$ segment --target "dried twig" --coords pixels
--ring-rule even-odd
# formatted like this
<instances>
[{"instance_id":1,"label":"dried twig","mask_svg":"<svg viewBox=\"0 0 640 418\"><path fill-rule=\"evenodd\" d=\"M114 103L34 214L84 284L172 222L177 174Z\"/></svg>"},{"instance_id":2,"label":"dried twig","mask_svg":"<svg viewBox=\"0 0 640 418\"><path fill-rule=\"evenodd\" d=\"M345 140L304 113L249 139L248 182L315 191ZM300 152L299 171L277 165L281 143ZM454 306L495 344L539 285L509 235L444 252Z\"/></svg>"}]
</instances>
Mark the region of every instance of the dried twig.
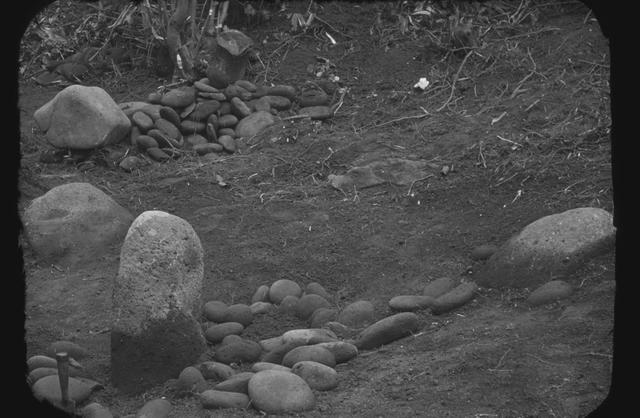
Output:
<instances>
[{"instance_id":1,"label":"dried twig","mask_svg":"<svg viewBox=\"0 0 640 418\"><path fill-rule=\"evenodd\" d=\"M496 135L497 138L501 140L515 145L516 146L521 147L522 145L514 141L510 140L506 138L501 137L500 135Z\"/></svg>"},{"instance_id":2,"label":"dried twig","mask_svg":"<svg viewBox=\"0 0 640 418\"><path fill-rule=\"evenodd\" d=\"M462 69L464 65L469 57L474 51L472 50L467 53L462 61L458 70L454 77L453 81L452 82L451 89L449 97L445 103L437 109L436 108L436 112L438 112L445 108L451 101L452 100L455 89L455 85L458 79Z\"/></svg>"},{"instance_id":3,"label":"dried twig","mask_svg":"<svg viewBox=\"0 0 640 418\"><path fill-rule=\"evenodd\" d=\"M504 360L506 356L511 350L511 348L509 348L501 357L499 360L499 361L496 366L492 369L487 369L490 371L494 371L499 370L499 368Z\"/></svg>"},{"instance_id":4,"label":"dried twig","mask_svg":"<svg viewBox=\"0 0 640 418\"><path fill-rule=\"evenodd\" d=\"M431 174L422 178L415 180L411 183L410 187L407 193L407 196L411 196L412 189L416 182L422 181L435 176L436 175Z\"/></svg>"},{"instance_id":5,"label":"dried twig","mask_svg":"<svg viewBox=\"0 0 640 418\"><path fill-rule=\"evenodd\" d=\"M421 108L424 113L420 115L408 116L402 117L395 119L379 124L374 124L372 127L376 128L397 122L410 119L420 119L425 117L431 115L427 110L422 107Z\"/></svg>"},{"instance_id":6,"label":"dried twig","mask_svg":"<svg viewBox=\"0 0 640 418\"><path fill-rule=\"evenodd\" d=\"M541 99L538 99L536 100L525 109L524 111L527 112L538 103L539 103Z\"/></svg>"},{"instance_id":7,"label":"dried twig","mask_svg":"<svg viewBox=\"0 0 640 418\"><path fill-rule=\"evenodd\" d=\"M299 119L310 118L310 116L306 114L298 114L300 115L295 115L282 118L281 121L286 121Z\"/></svg>"},{"instance_id":8,"label":"dried twig","mask_svg":"<svg viewBox=\"0 0 640 418\"><path fill-rule=\"evenodd\" d=\"M340 94L340 98L339 98L338 102L331 107L331 115L335 115L342 106L344 101L344 98L348 90L347 88L343 88Z\"/></svg>"},{"instance_id":9,"label":"dried twig","mask_svg":"<svg viewBox=\"0 0 640 418\"><path fill-rule=\"evenodd\" d=\"M549 362L538 357L534 355L527 353L526 354L526 355L531 357L543 363L554 366L559 366L559 364L555 363Z\"/></svg>"},{"instance_id":10,"label":"dried twig","mask_svg":"<svg viewBox=\"0 0 640 418\"><path fill-rule=\"evenodd\" d=\"M483 168L487 169L486 162L484 155L482 151L482 149L483 145L482 140L479 145L479 155L481 159L483 167Z\"/></svg>"}]
</instances>

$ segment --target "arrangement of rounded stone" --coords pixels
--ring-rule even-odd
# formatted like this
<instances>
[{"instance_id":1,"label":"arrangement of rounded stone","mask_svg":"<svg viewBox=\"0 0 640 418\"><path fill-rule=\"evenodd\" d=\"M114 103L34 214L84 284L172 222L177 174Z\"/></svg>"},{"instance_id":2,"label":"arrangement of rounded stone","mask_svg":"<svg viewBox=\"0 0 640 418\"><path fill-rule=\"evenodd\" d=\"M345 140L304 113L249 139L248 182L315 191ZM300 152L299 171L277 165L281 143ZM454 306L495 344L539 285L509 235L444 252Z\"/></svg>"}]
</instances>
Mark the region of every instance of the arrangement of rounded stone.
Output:
<instances>
[{"instance_id":1,"label":"arrangement of rounded stone","mask_svg":"<svg viewBox=\"0 0 640 418\"><path fill-rule=\"evenodd\" d=\"M339 310L333 307L330 294L318 283L309 283L304 289L293 280L281 279L268 286L263 284L254 293L250 305L237 303L230 305L218 300L206 301L202 310L205 321L205 338L214 346L212 360L189 366L180 373L176 385L179 391L197 393L203 408L245 408L250 405L264 413L289 413L313 409L316 403L314 392L332 390L338 387L339 377L335 367L356 357L360 349L372 349L409 335L419 329L418 317L412 313L400 313L375 322L373 305L367 301L357 301ZM255 316L267 312L279 312L291 314L309 323L312 327L289 330L280 335L255 342L242 336L244 329L252 323ZM355 338L346 340L339 337L331 328L355 331ZM231 366L250 365L250 371L238 372ZM213 380L217 383L210 389L209 380Z\"/></svg>"},{"instance_id":2,"label":"arrangement of rounded stone","mask_svg":"<svg viewBox=\"0 0 640 418\"><path fill-rule=\"evenodd\" d=\"M462 282L458 279L443 277L430 282L424 289L422 295L401 295L391 298L389 302L389 306L392 310L404 312L430 309L431 313L436 314L442 314L458 308L473 300L474 295L477 290L477 284L470 282Z\"/></svg>"},{"instance_id":3,"label":"arrangement of rounded stone","mask_svg":"<svg viewBox=\"0 0 640 418\"><path fill-rule=\"evenodd\" d=\"M199 80L167 91L163 94L155 92L150 94L146 102L138 101L116 104L106 91L98 87L75 85L67 87L34 113L36 124L45 134L45 139L54 149L73 150L89 150L120 143L128 137L132 146L157 161L164 161L180 155L184 150L192 150L199 155L215 153L235 153L238 147L237 138L251 138L275 122L280 112L297 110L297 114L315 120L324 120L333 116L333 109L328 106L331 99L328 92L336 88L331 84L322 86L312 82L307 83L300 89L287 85L263 86L244 80L236 80L223 87L217 82L214 88L208 77ZM126 171L131 171L142 164L142 160L134 155L128 155L120 161L119 166ZM55 162L59 160L49 150L41 155L42 162Z\"/></svg>"},{"instance_id":4,"label":"arrangement of rounded stone","mask_svg":"<svg viewBox=\"0 0 640 418\"><path fill-rule=\"evenodd\" d=\"M318 283L310 283L303 288L295 281L284 279L257 288L249 304L237 303L229 305L216 299L201 304L203 273L203 251L197 235L186 221L164 212L150 211L141 214L130 226L122 247L119 272L114 287L114 320L111 332L112 383L121 390L135 392L176 377L175 387L178 392L196 394L204 409L253 407L265 413L289 413L313 409L316 403L314 391L328 391L339 387L339 376L335 366L355 358L361 350L373 349L420 331L420 320L413 311L430 309L432 314L442 314L458 308L472 300L478 288L475 283L444 277L428 283L420 295L398 295L389 300L389 308L399 312L376 321L373 303L362 299L340 309L336 308L329 293ZM610 214L597 208L581 208L536 220L500 247L480 246L470 254L474 260L487 260L487 271L496 271L496 265L510 273L528 266L534 273L520 277L506 277L508 284L518 279L537 286L541 272L558 276L575 270L578 263L611 247L615 232ZM56 353L65 352L70 356L69 398L79 404L84 403L101 384L83 376L82 366L77 362L88 355L86 350L67 340L52 343L45 354L28 358L29 380L36 398L57 402L60 398ZM309 328L292 329L273 337L257 341L241 336L255 317L271 311L292 314L308 324ZM551 280L537 287L528 297L527 303L533 307L568 297L574 288L563 280ZM156 399L146 403L138 413L146 411L154 416L168 416L172 406L166 399ZM93 403L82 408L86 416L112 416L106 407ZM209 343L212 360L202 361ZM493 276L482 276L492 285ZM201 315L206 322L203 327L199 320Z\"/></svg>"},{"instance_id":5,"label":"arrangement of rounded stone","mask_svg":"<svg viewBox=\"0 0 640 418\"><path fill-rule=\"evenodd\" d=\"M331 97L321 88L314 84L305 85L301 91L292 86L286 85L266 86L258 85L246 80L238 80L226 85L218 80L213 83L206 77L190 85L176 88L162 94L154 92L150 94L146 102L126 102L119 105L132 122L130 139L132 145L145 152L154 160L163 161L172 157L176 149L192 149L199 155L227 152L232 153L238 149L237 138L250 138L275 122L279 112L290 110L294 107L300 107L299 114L317 120L327 119L333 115L328 105Z\"/></svg>"},{"instance_id":6,"label":"arrangement of rounded stone","mask_svg":"<svg viewBox=\"0 0 640 418\"><path fill-rule=\"evenodd\" d=\"M339 375L335 367L356 357L360 350L372 349L417 332L420 326L416 314L408 312L392 315L375 322L373 306L369 301L356 301L340 310L333 308L330 294L318 283L310 283L304 289L294 281L283 279L259 287L252 298L252 304L226 304L220 301L210 301L204 304L202 314L207 321L204 334L212 347L212 360L197 362L187 366L166 379L176 378L174 385L177 392L195 394L204 409L223 408L246 408L251 406L265 413L288 413L314 409L316 402L314 391L331 391L339 386ZM255 342L241 335L245 328L251 324L255 316L274 310L291 313L303 320L320 323L327 328L303 328L289 330L280 335ZM57 401L60 393L55 359L38 354L28 360L29 380L37 397ZM71 398L79 404L87 401L92 391L101 387L98 383L78 376L82 370L71 368ZM71 342L56 342L46 353L55 357L55 352L68 351L71 357L81 359L89 353ZM170 413L171 405L166 399L156 399L144 405L143 409L161 410L161 415ZM91 402L82 409L88 414L106 414L89 416L112 416L107 407ZM338 330L355 330L355 339L343 340L331 328L332 323ZM129 233L141 229L141 220L136 220ZM125 388L126 379L118 378L120 387ZM152 364L153 369L162 369L165 365ZM238 371L241 364L251 371ZM147 364L140 357L135 361ZM344 321L348 326L333 320ZM134 289L133 294L141 293Z\"/></svg>"},{"instance_id":7,"label":"arrangement of rounded stone","mask_svg":"<svg viewBox=\"0 0 640 418\"><path fill-rule=\"evenodd\" d=\"M45 354L32 356L27 361L27 368L28 372L27 381L32 388L35 398L41 400L46 400L54 404L60 401L61 395L58 373L58 364L55 358L57 353L66 352L70 358L68 395L70 400L78 404L87 400L93 391L103 387L99 383L87 378L79 361L85 358L89 355L88 351L82 347L70 341L56 341L49 346Z\"/></svg>"}]
</instances>

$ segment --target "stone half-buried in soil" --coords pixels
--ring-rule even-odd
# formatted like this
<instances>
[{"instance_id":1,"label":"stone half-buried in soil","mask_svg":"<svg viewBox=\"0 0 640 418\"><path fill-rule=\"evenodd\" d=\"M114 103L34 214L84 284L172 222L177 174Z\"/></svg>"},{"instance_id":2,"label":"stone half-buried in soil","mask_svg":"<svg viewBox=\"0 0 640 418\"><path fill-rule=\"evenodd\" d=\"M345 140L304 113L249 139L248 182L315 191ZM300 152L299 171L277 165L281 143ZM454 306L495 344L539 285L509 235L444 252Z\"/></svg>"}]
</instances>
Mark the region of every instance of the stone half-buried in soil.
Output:
<instances>
[{"instance_id":1,"label":"stone half-buried in soil","mask_svg":"<svg viewBox=\"0 0 640 418\"><path fill-rule=\"evenodd\" d=\"M34 384L32 389L36 399L44 399L52 403L59 402L61 395L59 376L56 374L43 377ZM68 393L69 399L75 402L80 403L86 400L90 396L92 391L100 387L99 383L86 379L81 380L71 377L69 378Z\"/></svg>"},{"instance_id":2,"label":"stone half-buried in soil","mask_svg":"<svg viewBox=\"0 0 640 418\"><path fill-rule=\"evenodd\" d=\"M206 348L199 325L193 321L192 317L175 313L162 320L154 321L146 324L144 332L133 335L114 330L111 333L111 375L114 386L126 393L137 393L177 376L181 367L196 361Z\"/></svg>"},{"instance_id":3,"label":"stone half-buried in soil","mask_svg":"<svg viewBox=\"0 0 640 418\"><path fill-rule=\"evenodd\" d=\"M532 288L549 281L551 277L559 279L565 278L590 258L610 251L615 246L615 229L612 215L603 209L598 208L582 207L543 217L528 225L506 242L487 260L486 264L479 272L476 280L480 286L498 288L508 287L523 288L527 287Z\"/></svg>"},{"instance_id":4,"label":"stone half-buried in soil","mask_svg":"<svg viewBox=\"0 0 640 418\"><path fill-rule=\"evenodd\" d=\"M573 287L567 282L560 280L555 280L546 283L535 290L529 295L526 301L530 306L537 306L545 304L569 297L573 291Z\"/></svg>"},{"instance_id":5,"label":"stone half-buried in soil","mask_svg":"<svg viewBox=\"0 0 640 418\"><path fill-rule=\"evenodd\" d=\"M321 363L313 361L300 361L293 365L291 372L303 378L312 389L322 391L334 389L338 384L338 374L333 368Z\"/></svg>"},{"instance_id":6,"label":"stone half-buried in soil","mask_svg":"<svg viewBox=\"0 0 640 418\"><path fill-rule=\"evenodd\" d=\"M256 373L249 382L248 391L254 407L261 411L271 414L277 414L297 412L314 409L316 401L313 392L306 382L300 377L292 373L276 370L266 370Z\"/></svg>"},{"instance_id":7,"label":"stone half-buried in soil","mask_svg":"<svg viewBox=\"0 0 640 418\"><path fill-rule=\"evenodd\" d=\"M204 409L219 409L232 408L243 409L248 407L250 403L250 400L247 394L234 392L209 389L199 394L201 404ZM210 415L212 416L218 416L217 415Z\"/></svg>"},{"instance_id":8,"label":"stone half-buried in soil","mask_svg":"<svg viewBox=\"0 0 640 418\"><path fill-rule=\"evenodd\" d=\"M448 292L438 297L433 303L431 307L432 313L437 315L451 311L466 304L472 300L478 288L476 284L472 282L463 282Z\"/></svg>"},{"instance_id":9,"label":"stone half-buried in soil","mask_svg":"<svg viewBox=\"0 0 640 418\"><path fill-rule=\"evenodd\" d=\"M387 344L396 340L407 336L415 332L419 329L419 321L416 314L409 312L403 312L385 318L367 327L358 337L355 344L358 349L364 350L376 348L382 345Z\"/></svg>"},{"instance_id":10,"label":"stone half-buried in soil","mask_svg":"<svg viewBox=\"0 0 640 418\"><path fill-rule=\"evenodd\" d=\"M248 383L251 378L256 373L252 372L240 372L217 384L214 388L216 390L231 392L243 393L248 394Z\"/></svg>"},{"instance_id":11,"label":"stone half-buried in soil","mask_svg":"<svg viewBox=\"0 0 640 418\"><path fill-rule=\"evenodd\" d=\"M23 215L26 237L37 256L47 262L65 265L84 263L105 252L111 246L122 240L133 219L131 214L101 190L88 183L67 183L53 188L43 195L33 200L25 210Z\"/></svg>"}]
</instances>

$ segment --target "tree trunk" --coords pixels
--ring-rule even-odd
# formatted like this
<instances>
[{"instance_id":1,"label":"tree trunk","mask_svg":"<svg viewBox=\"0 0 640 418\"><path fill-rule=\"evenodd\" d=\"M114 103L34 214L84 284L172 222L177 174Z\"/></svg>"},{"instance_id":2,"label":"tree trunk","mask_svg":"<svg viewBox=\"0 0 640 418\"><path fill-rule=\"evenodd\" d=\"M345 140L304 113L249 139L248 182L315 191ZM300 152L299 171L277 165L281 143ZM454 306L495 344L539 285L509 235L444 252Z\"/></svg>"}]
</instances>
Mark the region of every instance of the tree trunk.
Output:
<instances>
[{"instance_id":1,"label":"tree trunk","mask_svg":"<svg viewBox=\"0 0 640 418\"><path fill-rule=\"evenodd\" d=\"M195 0L176 0L176 6L173 14L168 23L166 41L172 59L176 67L178 67L177 58L178 54L180 55L182 66L183 75L186 77L193 77L193 59L190 52L181 38L181 34L184 28L186 20L190 15L194 7Z\"/></svg>"}]
</instances>

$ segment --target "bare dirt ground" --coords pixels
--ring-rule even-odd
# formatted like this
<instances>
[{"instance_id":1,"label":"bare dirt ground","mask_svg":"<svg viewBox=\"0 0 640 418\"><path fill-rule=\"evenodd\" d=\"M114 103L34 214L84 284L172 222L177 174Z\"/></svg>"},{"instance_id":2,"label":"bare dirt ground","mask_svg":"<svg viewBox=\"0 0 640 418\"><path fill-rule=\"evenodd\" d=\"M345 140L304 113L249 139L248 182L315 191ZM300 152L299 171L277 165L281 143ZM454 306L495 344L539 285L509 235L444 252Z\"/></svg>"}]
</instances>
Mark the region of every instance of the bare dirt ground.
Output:
<instances>
[{"instance_id":1,"label":"bare dirt ground","mask_svg":"<svg viewBox=\"0 0 640 418\"><path fill-rule=\"evenodd\" d=\"M529 5L536 18L513 22L517 1L503 12L487 10L496 25L484 36L485 45L467 59L450 98L451 84L464 56L432 53L426 32L410 31L402 35L393 17L376 18L388 3L364 4L335 2L321 4L316 13L324 22L303 34L276 37L289 29L286 17L275 15L270 24L246 29L251 38L262 41L263 64L252 67L250 80L297 85L315 77L306 70L320 55L336 65L333 71L350 90L334 119L321 124L297 119L277 124L245 145L241 152L214 164L190 155L128 174L94 156L92 164L42 164L37 159L45 144L34 128L33 113L61 89L20 82L21 153L20 208L55 185L83 180L101 188L135 215L155 208L185 218L196 230L206 253L204 299L246 304L257 287L285 277L303 284L316 280L334 295L338 308L358 299L374 301L379 319L390 314L387 302L393 295L419 293L428 281L447 275L472 279L477 267L468 255L477 244L500 244L524 226L543 216L577 207L594 206L613 211L611 178L608 45L597 23L581 3ZM614 253L591 260L568 280L578 289L570 299L533 309L523 303L529 291L481 289L473 302L456 311L436 317L421 311L421 332L360 356L337 367L341 382L336 390L317 394L317 409L301 416L434 417L581 417L596 408L608 394L611 374L614 291ZM122 395L109 385L109 310L112 284L118 269L119 247L90 263L71 270L39 263L24 245L27 356L42 353L53 340L72 340L89 349L93 356L83 363L90 376L106 386L91 397L120 415L135 413L147 400L164 395L174 404L174 417L259 416L258 411L204 411L196 397L177 397L169 382L135 398ZM446 176L434 169L434 175L407 188L386 184L345 194L327 185L326 178L380 155L424 160L453 168ZM117 102L143 99L162 82L141 68L118 75L107 74L91 83L104 87ZM255 320L245 334L256 339L275 336L290 328L306 326L292 318L268 314ZM425 93L411 89L421 76L434 83ZM217 186L214 174L222 175L229 187ZM338 43L332 46L323 31L329 31ZM290 7L304 10L307 3L293 2Z\"/></svg>"}]
</instances>

